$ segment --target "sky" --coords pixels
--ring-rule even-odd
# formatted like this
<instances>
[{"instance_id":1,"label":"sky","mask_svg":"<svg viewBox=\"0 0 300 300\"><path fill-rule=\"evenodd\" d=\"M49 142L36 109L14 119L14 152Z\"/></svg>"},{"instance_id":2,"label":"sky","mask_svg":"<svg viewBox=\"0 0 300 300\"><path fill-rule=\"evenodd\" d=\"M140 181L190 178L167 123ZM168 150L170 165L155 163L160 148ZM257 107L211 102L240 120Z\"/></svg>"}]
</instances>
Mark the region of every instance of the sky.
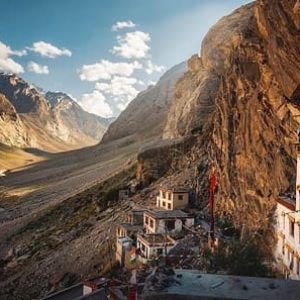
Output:
<instances>
[{"instance_id":1,"label":"sky","mask_svg":"<svg viewBox=\"0 0 300 300\"><path fill-rule=\"evenodd\" d=\"M29 82L47 91L61 91L69 94L87 111L105 117L117 116L139 92L158 81L164 72L173 66L188 59L192 55L200 51L201 41L209 29L219 19L250 0L58 0L0 0L0 72L15 73Z\"/></svg>"}]
</instances>

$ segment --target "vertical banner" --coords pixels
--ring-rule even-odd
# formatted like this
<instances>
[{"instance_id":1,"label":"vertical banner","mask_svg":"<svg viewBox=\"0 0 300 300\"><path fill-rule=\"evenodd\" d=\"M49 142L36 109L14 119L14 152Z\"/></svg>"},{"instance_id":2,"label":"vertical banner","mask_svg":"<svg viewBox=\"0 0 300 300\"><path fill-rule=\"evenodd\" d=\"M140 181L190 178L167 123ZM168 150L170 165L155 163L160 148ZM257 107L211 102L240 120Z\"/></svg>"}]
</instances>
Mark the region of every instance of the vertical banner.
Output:
<instances>
[{"instance_id":1,"label":"vertical banner","mask_svg":"<svg viewBox=\"0 0 300 300\"><path fill-rule=\"evenodd\" d=\"M214 234L215 228L214 208L214 194L217 183L216 174L214 169L213 168L210 179L210 197L209 201L210 211L210 236L212 244L214 244L215 238Z\"/></svg>"}]
</instances>

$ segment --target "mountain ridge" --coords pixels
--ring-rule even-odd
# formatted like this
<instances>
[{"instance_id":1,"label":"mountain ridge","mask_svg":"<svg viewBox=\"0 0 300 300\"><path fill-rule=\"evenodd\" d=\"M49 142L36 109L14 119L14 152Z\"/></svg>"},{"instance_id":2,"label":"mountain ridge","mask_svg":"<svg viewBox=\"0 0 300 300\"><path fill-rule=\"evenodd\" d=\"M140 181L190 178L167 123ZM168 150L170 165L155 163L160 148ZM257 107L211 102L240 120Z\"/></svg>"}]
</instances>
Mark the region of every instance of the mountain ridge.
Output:
<instances>
[{"instance_id":1,"label":"mountain ridge","mask_svg":"<svg viewBox=\"0 0 300 300\"><path fill-rule=\"evenodd\" d=\"M0 92L2 96L1 105L1 112L2 132L0 132L0 142L9 146L25 148L29 147L51 152L57 152L70 150L84 147L96 144L100 141L104 133L112 120L102 118L84 111L76 101L66 94L62 92L40 92L21 78L15 75L0 73ZM18 132L17 137L14 132ZM12 137L7 138L8 134Z\"/></svg>"}]
</instances>

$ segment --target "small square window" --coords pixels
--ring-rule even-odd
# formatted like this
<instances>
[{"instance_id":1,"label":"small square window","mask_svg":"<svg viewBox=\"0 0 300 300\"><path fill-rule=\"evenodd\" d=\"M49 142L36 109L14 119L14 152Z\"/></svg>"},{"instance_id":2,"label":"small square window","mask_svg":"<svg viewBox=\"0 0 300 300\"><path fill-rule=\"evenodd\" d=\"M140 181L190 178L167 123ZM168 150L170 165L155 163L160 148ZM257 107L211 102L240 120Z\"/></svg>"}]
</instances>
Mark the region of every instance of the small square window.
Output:
<instances>
[{"instance_id":1,"label":"small square window","mask_svg":"<svg viewBox=\"0 0 300 300\"><path fill-rule=\"evenodd\" d=\"M163 248L158 248L157 251L157 255L162 255L163 253Z\"/></svg>"},{"instance_id":2,"label":"small square window","mask_svg":"<svg viewBox=\"0 0 300 300\"><path fill-rule=\"evenodd\" d=\"M149 219L146 215L145 220L145 222L148 226L149 220Z\"/></svg>"},{"instance_id":3,"label":"small square window","mask_svg":"<svg viewBox=\"0 0 300 300\"><path fill-rule=\"evenodd\" d=\"M178 200L183 200L183 195L178 195Z\"/></svg>"}]
</instances>

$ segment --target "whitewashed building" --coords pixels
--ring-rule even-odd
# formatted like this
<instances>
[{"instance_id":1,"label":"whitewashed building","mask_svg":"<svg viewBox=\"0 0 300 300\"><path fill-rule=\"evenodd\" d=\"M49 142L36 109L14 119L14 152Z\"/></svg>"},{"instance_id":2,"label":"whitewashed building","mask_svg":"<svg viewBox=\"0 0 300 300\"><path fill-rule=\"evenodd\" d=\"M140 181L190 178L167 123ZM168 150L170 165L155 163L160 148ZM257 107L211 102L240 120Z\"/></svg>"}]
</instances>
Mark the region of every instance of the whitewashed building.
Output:
<instances>
[{"instance_id":1,"label":"whitewashed building","mask_svg":"<svg viewBox=\"0 0 300 300\"><path fill-rule=\"evenodd\" d=\"M289 195L278 197L277 201L276 220L277 244L275 256L278 268L286 278L297 280L300 280L300 150L300 146L298 145L297 165L296 188L295 196Z\"/></svg>"},{"instance_id":2,"label":"whitewashed building","mask_svg":"<svg viewBox=\"0 0 300 300\"><path fill-rule=\"evenodd\" d=\"M137 237L137 246L141 253L141 257L143 262L145 263L149 260L162 256L166 256L169 252L176 244L175 240L174 240L169 236L161 234L138 234ZM144 257L147 260L143 260Z\"/></svg>"},{"instance_id":3,"label":"whitewashed building","mask_svg":"<svg viewBox=\"0 0 300 300\"><path fill-rule=\"evenodd\" d=\"M156 201L156 205L158 208L162 208L168 210L173 210L182 209L188 207L189 203L189 192L187 189L183 188L161 188L157 197Z\"/></svg>"},{"instance_id":4,"label":"whitewashed building","mask_svg":"<svg viewBox=\"0 0 300 300\"><path fill-rule=\"evenodd\" d=\"M180 210L174 210L170 211L162 210L149 210L144 212L144 226L146 233L155 233L166 234L177 233L182 231L184 226L191 228L194 224L194 217Z\"/></svg>"}]
</instances>

